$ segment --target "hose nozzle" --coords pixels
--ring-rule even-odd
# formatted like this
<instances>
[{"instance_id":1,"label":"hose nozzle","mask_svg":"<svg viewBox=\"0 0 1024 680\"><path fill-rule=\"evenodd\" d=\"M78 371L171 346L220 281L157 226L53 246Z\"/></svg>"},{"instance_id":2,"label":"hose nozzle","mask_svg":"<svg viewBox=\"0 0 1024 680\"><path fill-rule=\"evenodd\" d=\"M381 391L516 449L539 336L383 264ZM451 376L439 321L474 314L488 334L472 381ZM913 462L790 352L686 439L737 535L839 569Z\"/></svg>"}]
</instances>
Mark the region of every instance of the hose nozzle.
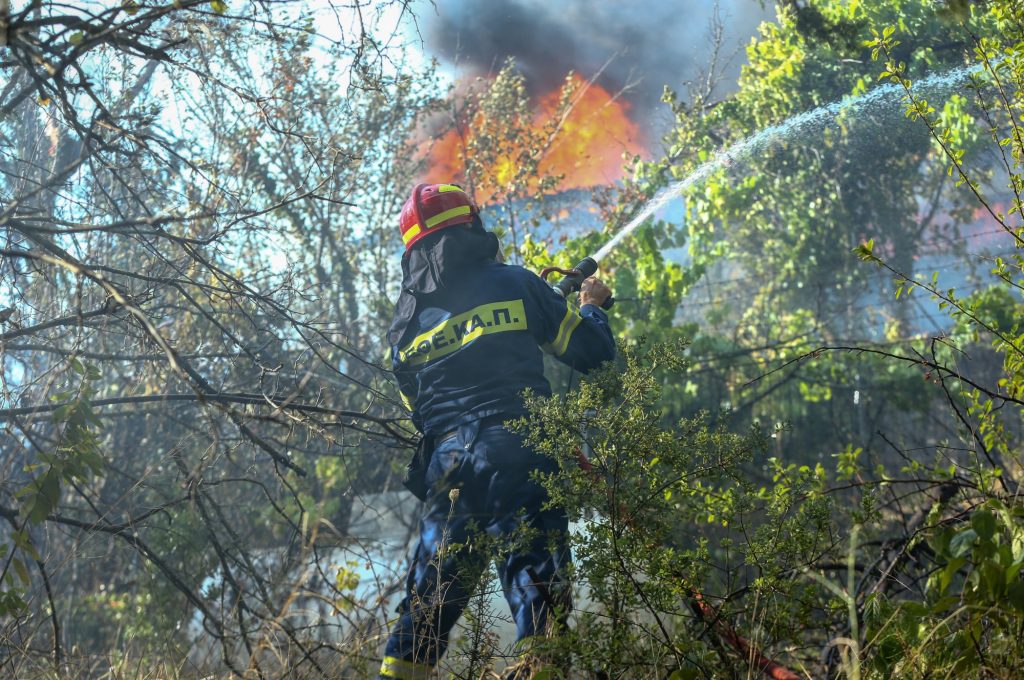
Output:
<instances>
[{"instance_id":1,"label":"hose nozzle","mask_svg":"<svg viewBox=\"0 0 1024 680\"><path fill-rule=\"evenodd\" d=\"M552 285L553 289L564 297L580 290L583 281L596 273L598 269L598 262L590 257L584 257L572 270L564 270L552 267L544 270L541 274L542 278L546 278L553 270L564 275L562 279ZM614 303L614 297L610 296L600 305L604 309L610 309Z\"/></svg>"}]
</instances>

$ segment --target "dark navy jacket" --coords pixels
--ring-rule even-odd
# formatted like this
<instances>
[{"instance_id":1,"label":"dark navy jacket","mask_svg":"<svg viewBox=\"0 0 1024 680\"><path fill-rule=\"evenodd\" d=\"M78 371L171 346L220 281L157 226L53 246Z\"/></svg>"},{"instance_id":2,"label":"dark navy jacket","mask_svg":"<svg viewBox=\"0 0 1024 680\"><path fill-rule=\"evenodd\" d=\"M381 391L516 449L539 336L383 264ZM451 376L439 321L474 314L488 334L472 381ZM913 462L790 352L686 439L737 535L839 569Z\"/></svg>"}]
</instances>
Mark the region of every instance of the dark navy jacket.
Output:
<instances>
[{"instance_id":1,"label":"dark navy jacket","mask_svg":"<svg viewBox=\"0 0 1024 680\"><path fill-rule=\"evenodd\" d=\"M460 276L459 285L448 286L417 298L416 311L401 338L391 348L394 371L403 397L417 427L424 433L440 436L461 424L493 415L517 415L525 413L521 393L528 388L538 395L550 396L551 389L543 373L542 349L583 373L614 356L615 346L605 313L593 304L576 309L533 273L521 267L488 261L478 262Z\"/></svg>"}]
</instances>

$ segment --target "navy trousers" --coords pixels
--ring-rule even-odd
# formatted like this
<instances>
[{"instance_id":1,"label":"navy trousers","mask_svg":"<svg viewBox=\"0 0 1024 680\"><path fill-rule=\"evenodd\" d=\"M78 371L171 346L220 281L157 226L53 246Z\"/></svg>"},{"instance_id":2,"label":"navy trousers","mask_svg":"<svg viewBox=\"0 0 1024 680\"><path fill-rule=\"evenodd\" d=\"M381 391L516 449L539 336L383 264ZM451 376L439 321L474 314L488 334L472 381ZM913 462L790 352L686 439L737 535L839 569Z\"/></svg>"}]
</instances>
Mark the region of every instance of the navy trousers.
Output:
<instances>
[{"instance_id":1,"label":"navy trousers","mask_svg":"<svg viewBox=\"0 0 1024 680\"><path fill-rule=\"evenodd\" d=\"M498 421L462 425L457 435L438 444L432 455L426 479L431 489L419 525L420 534L406 582L406 595L399 607L400 618L390 632L380 677L414 680L427 676L447 648L449 633L463 611L489 561L494 558L504 594L516 624L519 639L545 633L555 611L566 615L570 602L569 588L563 575L570 558L567 543L568 520L564 512L556 508L541 509L548 497L543 488L530 479L532 470L555 471L558 464L524 446L521 436L508 432ZM451 489L458 489L457 499L451 501Z\"/></svg>"}]
</instances>

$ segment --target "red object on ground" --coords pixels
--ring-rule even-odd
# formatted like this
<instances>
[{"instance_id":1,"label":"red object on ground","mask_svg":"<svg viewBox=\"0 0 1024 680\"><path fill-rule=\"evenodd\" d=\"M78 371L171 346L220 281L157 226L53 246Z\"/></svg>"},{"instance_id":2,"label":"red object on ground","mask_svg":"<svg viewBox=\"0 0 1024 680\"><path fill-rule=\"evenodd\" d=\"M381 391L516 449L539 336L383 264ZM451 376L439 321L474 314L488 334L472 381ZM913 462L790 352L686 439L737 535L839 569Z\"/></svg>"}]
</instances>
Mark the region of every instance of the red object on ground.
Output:
<instances>
[{"instance_id":1,"label":"red object on ground","mask_svg":"<svg viewBox=\"0 0 1024 680\"><path fill-rule=\"evenodd\" d=\"M589 472L595 469L594 466L586 456L581 449L577 448L576 451L576 455L578 466L583 470Z\"/></svg>"},{"instance_id":2,"label":"red object on ground","mask_svg":"<svg viewBox=\"0 0 1024 680\"><path fill-rule=\"evenodd\" d=\"M758 648L741 636L720 617L716 609L708 603L701 592L691 588L690 593L693 600L693 608L704 620L707 625L715 630L719 637L733 648L758 670L774 680L801 680L801 676L762 654ZM576 448L576 459L580 469L596 474L596 468L583 452L582 448Z\"/></svg>"},{"instance_id":3,"label":"red object on ground","mask_svg":"<svg viewBox=\"0 0 1024 680\"><path fill-rule=\"evenodd\" d=\"M799 675L762 654L719 617L718 612L707 602L699 591L691 589L691 595L694 599L695 609L699 611L706 623L714 628L720 637L742 655L753 666L775 680L801 680Z\"/></svg>"}]
</instances>

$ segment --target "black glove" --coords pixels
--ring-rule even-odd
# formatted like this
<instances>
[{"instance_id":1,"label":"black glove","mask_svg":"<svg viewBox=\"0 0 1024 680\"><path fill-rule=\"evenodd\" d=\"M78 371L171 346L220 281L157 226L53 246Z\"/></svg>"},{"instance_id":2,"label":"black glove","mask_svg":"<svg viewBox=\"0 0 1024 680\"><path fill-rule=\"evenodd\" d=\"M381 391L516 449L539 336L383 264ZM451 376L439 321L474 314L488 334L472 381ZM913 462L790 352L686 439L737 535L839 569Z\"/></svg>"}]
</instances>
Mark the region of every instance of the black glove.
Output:
<instances>
[{"instance_id":1,"label":"black glove","mask_svg":"<svg viewBox=\"0 0 1024 680\"><path fill-rule=\"evenodd\" d=\"M419 441L411 459L408 463L406 473L403 479L403 485L416 497L422 501L426 500L429 490L426 480L426 475L434 447L433 437L424 434Z\"/></svg>"}]
</instances>

